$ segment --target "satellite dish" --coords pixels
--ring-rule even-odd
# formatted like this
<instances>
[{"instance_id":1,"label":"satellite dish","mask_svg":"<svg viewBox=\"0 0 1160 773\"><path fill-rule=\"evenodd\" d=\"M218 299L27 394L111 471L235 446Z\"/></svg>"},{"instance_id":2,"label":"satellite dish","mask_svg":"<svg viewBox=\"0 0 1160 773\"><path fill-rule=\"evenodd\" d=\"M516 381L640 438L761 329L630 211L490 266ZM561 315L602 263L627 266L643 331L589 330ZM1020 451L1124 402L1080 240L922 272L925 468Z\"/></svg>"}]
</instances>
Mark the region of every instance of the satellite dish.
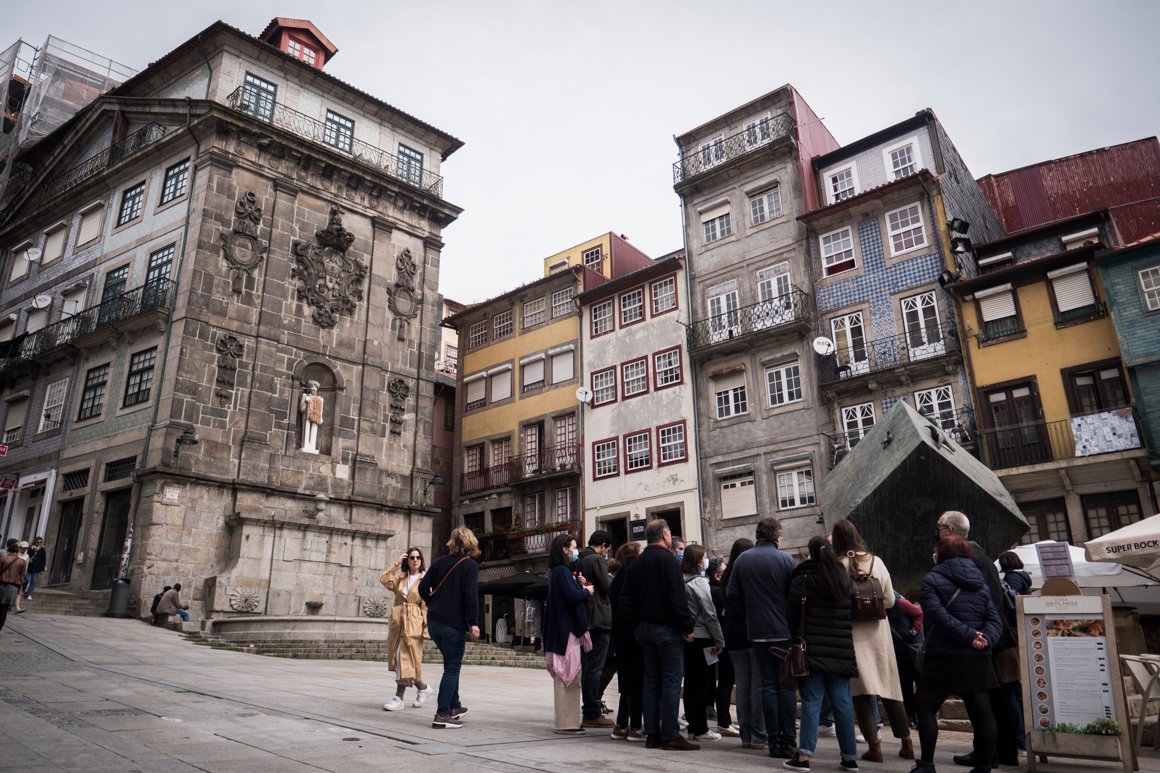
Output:
<instances>
[{"instance_id":1,"label":"satellite dish","mask_svg":"<svg viewBox=\"0 0 1160 773\"><path fill-rule=\"evenodd\" d=\"M44 294L36 295L32 302L33 307L37 309L44 309L51 305L52 301L52 297Z\"/></svg>"},{"instance_id":2,"label":"satellite dish","mask_svg":"<svg viewBox=\"0 0 1160 773\"><path fill-rule=\"evenodd\" d=\"M824 356L832 354L836 349L834 342L828 338L823 336L819 336L813 340L812 347L817 354Z\"/></svg>"},{"instance_id":3,"label":"satellite dish","mask_svg":"<svg viewBox=\"0 0 1160 773\"><path fill-rule=\"evenodd\" d=\"M592 397L592 391L586 387L582 386L576 390L575 394L578 401L584 404L590 404Z\"/></svg>"}]
</instances>

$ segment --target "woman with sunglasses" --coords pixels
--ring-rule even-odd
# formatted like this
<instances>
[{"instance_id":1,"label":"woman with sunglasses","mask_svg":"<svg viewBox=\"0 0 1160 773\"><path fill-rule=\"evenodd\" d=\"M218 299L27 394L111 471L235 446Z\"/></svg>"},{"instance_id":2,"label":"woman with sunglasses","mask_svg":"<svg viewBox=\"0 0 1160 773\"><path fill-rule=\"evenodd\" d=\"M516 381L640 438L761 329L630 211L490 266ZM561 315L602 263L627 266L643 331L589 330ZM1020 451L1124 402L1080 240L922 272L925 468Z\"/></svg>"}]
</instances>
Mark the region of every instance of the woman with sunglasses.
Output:
<instances>
[{"instance_id":1,"label":"woman with sunglasses","mask_svg":"<svg viewBox=\"0 0 1160 773\"><path fill-rule=\"evenodd\" d=\"M426 627L426 607L419 594L419 583L425 573L425 561L420 549L412 546L379 576L381 584L396 595L391 610L388 640L388 665L395 672L397 685L395 696L382 707L389 712L405 708L404 694L407 688L413 685L418 690L412 707L421 707L432 691L421 677L422 654Z\"/></svg>"}]
</instances>

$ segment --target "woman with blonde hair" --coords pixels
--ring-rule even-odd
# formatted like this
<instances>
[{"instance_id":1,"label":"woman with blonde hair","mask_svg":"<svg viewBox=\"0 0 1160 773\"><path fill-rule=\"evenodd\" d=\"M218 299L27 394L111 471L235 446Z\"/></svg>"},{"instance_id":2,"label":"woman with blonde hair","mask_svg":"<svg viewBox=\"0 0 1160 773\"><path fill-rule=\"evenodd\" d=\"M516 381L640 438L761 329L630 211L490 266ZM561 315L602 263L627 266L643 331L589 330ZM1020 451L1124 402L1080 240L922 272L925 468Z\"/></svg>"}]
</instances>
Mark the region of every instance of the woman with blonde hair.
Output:
<instances>
[{"instance_id":1,"label":"woman with blonde hair","mask_svg":"<svg viewBox=\"0 0 1160 773\"><path fill-rule=\"evenodd\" d=\"M453 529L447 548L452 552L436 559L419 583L419 596L427 605L429 634L444 658L443 672L437 698L437 710L432 723L433 728L452 729L462 727L462 718L467 712L459 698L459 681L467 636L476 641L480 634L478 622L478 565L474 559L478 552L478 542L473 532L464 525Z\"/></svg>"},{"instance_id":2,"label":"woman with blonde hair","mask_svg":"<svg viewBox=\"0 0 1160 773\"><path fill-rule=\"evenodd\" d=\"M423 553L418 547L410 547L387 569L380 576L380 582L388 590L394 593L394 603L391 609L388 640L388 664L396 676L396 695L382 707L389 712L405 708L404 696L407 688L413 685L417 691L413 707L421 707L431 692L429 685L423 682L421 672L424 635L427 629L425 605L419 595L418 586L426 569Z\"/></svg>"},{"instance_id":3,"label":"woman with blonde hair","mask_svg":"<svg viewBox=\"0 0 1160 773\"><path fill-rule=\"evenodd\" d=\"M859 729L867 741L869 748L861 757L865 761L880 762L884 759L875 716L875 700L880 699L885 709L894 736L902 742L899 756L905 759L915 759L915 753L905 709L889 623L885 617L877 620L855 620L852 624L858 675L849 682ZM867 549L856 526L846 518L835 521L831 534L831 543L836 555L853 579L868 575L876 580L881 588L884 608L889 609L895 605L895 595L890 574L884 563Z\"/></svg>"}]
</instances>

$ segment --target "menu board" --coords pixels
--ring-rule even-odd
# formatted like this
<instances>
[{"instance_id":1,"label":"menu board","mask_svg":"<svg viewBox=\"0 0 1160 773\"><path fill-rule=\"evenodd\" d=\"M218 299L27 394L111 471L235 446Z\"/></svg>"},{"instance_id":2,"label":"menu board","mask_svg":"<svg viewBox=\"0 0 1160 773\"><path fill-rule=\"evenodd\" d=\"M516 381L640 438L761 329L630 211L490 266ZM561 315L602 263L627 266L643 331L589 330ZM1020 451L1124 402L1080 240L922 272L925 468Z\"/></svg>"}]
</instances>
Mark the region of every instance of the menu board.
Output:
<instances>
[{"instance_id":1,"label":"menu board","mask_svg":"<svg viewBox=\"0 0 1160 773\"><path fill-rule=\"evenodd\" d=\"M1118 670L1109 654L1108 628L1110 621L1105 618L1102 598L1089 596L1023 596L1021 638L1027 672L1024 678L1031 698L1031 715L1036 727L1048 728L1063 722L1084 726L1099 718L1108 718L1118 721L1116 696L1113 685Z\"/></svg>"},{"instance_id":2,"label":"menu board","mask_svg":"<svg viewBox=\"0 0 1160 773\"><path fill-rule=\"evenodd\" d=\"M1043 579L1045 580L1055 577L1063 577L1071 579L1075 578L1073 562L1071 558L1069 542L1055 542L1053 543L1037 543L1035 547Z\"/></svg>"}]
</instances>

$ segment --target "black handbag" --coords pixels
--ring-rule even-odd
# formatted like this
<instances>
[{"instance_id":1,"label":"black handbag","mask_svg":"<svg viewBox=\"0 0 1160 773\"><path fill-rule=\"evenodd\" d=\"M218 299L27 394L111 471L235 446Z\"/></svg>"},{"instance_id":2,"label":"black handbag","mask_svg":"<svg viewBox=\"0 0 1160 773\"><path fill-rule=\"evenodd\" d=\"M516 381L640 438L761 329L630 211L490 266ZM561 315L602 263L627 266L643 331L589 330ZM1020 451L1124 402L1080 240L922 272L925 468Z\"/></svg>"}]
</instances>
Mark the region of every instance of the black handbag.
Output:
<instances>
[{"instance_id":1,"label":"black handbag","mask_svg":"<svg viewBox=\"0 0 1160 773\"><path fill-rule=\"evenodd\" d=\"M771 652L783 658L780 668L780 679L783 688L792 689L796 687L799 679L809 675L809 671L806 659L807 644L804 635L806 596L801 599L802 607L796 640L785 650L774 647L770 648Z\"/></svg>"},{"instance_id":2,"label":"black handbag","mask_svg":"<svg viewBox=\"0 0 1160 773\"><path fill-rule=\"evenodd\" d=\"M931 638L932 628L928 627L924 632L924 640L921 646L918 650L915 656L915 671L919 673L924 673L925 657L926 650ZM947 610L952 605L960 593L961 589L956 588L949 601L943 605Z\"/></svg>"}]
</instances>

